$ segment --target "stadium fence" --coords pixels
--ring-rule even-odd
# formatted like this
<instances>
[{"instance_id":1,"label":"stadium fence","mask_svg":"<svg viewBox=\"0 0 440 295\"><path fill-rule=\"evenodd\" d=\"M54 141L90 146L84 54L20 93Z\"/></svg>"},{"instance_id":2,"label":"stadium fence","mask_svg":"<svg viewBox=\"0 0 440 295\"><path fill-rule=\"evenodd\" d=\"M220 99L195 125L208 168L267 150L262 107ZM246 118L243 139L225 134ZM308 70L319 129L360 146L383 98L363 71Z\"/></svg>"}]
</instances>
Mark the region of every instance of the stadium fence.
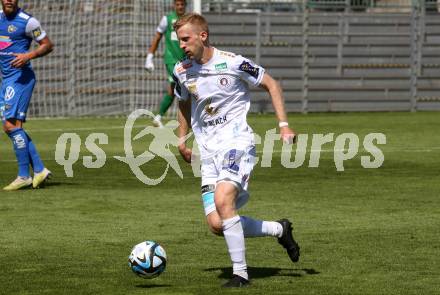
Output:
<instances>
[{"instance_id":1,"label":"stadium fence","mask_svg":"<svg viewBox=\"0 0 440 295\"><path fill-rule=\"evenodd\" d=\"M369 70L373 68L399 70L397 76L404 74L403 83L408 83L401 92L405 107L395 105L395 110L418 110L420 102L435 103L439 101L440 63L435 61L440 43L440 23L437 19L438 5L437 1L383 0L320 0L298 1L280 0L258 1L214 1L202 0L202 11L213 24L219 15L224 25L237 14L251 15L252 24L250 36L251 51L249 55L259 63L266 58L265 44L283 44L290 48L299 44L301 65L297 67L284 68L282 76L296 85L293 92L286 91L286 102L293 101L289 110L306 112L315 110L328 111L345 109L313 108L313 63L316 56L316 45L314 40L318 35L322 37L318 43L325 47L327 42L336 42L332 73L336 79L355 69ZM29 116L50 117L127 114L137 108L146 108L153 111L157 109L166 87L166 72L161 59L162 41L155 58L155 71L150 74L143 69L147 51L161 17L172 8L172 0L29 0L22 3L26 10L37 17L55 45L55 51L49 56L32 61L37 75L37 83L29 112ZM370 62L348 63L344 55L352 38L367 38L379 32L357 32L348 30L350 22L363 18L373 19L394 17L396 30L381 33L388 40L402 40L405 53L405 62ZM340 92L342 97L347 94L358 107L351 110L370 110L375 103L365 104L370 94L375 95L374 90L355 87L353 94ZM283 16L299 24L299 30L273 30L270 25ZM213 40L221 40L221 27L212 29ZM270 103L262 103L256 111L270 111ZM426 43L429 43L428 59L434 62L423 63ZM318 19L337 24L331 30L325 28L325 21L319 23ZM425 86L430 90L423 94L419 89L420 77ZM320 86L324 92L336 82L328 81L329 85ZM392 99L386 109L394 110ZM427 23L432 25L432 30L427 30ZM170 113L171 117L175 113L175 105ZM393 70L387 77L393 78ZM430 104L424 104L426 108L431 109ZM357 102L357 94L362 98ZM423 77L425 71L430 74ZM384 91L388 94L391 88ZM295 82L294 77L301 81Z\"/></svg>"}]
</instances>

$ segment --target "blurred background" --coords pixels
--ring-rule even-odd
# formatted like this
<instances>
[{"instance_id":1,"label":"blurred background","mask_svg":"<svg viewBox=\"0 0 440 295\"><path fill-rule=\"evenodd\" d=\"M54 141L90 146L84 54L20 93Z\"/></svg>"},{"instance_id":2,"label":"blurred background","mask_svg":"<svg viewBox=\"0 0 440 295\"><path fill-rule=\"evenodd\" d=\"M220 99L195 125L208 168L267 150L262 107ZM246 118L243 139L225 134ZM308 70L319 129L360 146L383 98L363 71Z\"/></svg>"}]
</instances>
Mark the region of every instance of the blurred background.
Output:
<instances>
[{"instance_id":1,"label":"blurred background","mask_svg":"<svg viewBox=\"0 0 440 295\"><path fill-rule=\"evenodd\" d=\"M268 0L264 1L254 0L200 0L201 13L209 20L212 45L218 48L246 56L265 67L281 84L284 90L287 110L291 112L388 111L440 110L440 4L435 0ZM155 56L155 71L149 74L143 69L147 51L161 18L172 9L173 1L153 0L28 0L21 3L26 10L37 17L55 45L55 51L48 57L32 61L38 80L29 111L30 117L55 117L126 114L140 107L156 111L166 87L166 73L162 61L163 41ZM256 88L252 90L253 100L251 112L272 112L271 100L263 90ZM193 1L188 0L188 12L194 8ZM175 115L175 105L169 115Z\"/></svg>"}]
</instances>

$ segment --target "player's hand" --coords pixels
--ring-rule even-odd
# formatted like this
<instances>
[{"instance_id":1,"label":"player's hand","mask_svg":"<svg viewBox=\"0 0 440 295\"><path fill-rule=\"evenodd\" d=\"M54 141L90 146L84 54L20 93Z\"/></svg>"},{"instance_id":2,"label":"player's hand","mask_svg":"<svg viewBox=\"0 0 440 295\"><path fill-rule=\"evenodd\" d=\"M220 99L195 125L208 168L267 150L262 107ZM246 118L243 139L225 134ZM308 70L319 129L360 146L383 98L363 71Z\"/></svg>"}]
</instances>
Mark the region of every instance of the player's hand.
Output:
<instances>
[{"instance_id":1,"label":"player's hand","mask_svg":"<svg viewBox=\"0 0 440 295\"><path fill-rule=\"evenodd\" d=\"M185 144L181 144L183 145L179 145L178 150L179 148L179 152L185 161L185 162L190 163L191 163L192 150L188 148L187 148Z\"/></svg>"},{"instance_id":2,"label":"player's hand","mask_svg":"<svg viewBox=\"0 0 440 295\"><path fill-rule=\"evenodd\" d=\"M296 143L297 139L296 133L291 129L287 126L283 127L281 127L280 130L281 139L282 139L284 143L291 144L292 144Z\"/></svg>"},{"instance_id":3,"label":"player's hand","mask_svg":"<svg viewBox=\"0 0 440 295\"><path fill-rule=\"evenodd\" d=\"M149 53L147 56L145 64L145 68L148 72L152 72L154 70L153 55L152 53Z\"/></svg>"},{"instance_id":4,"label":"player's hand","mask_svg":"<svg viewBox=\"0 0 440 295\"><path fill-rule=\"evenodd\" d=\"M12 55L16 56L15 57L15 59L11 61L11 66L15 68L20 68L24 66L28 63L31 58L30 58L29 54L25 53L13 53Z\"/></svg>"}]
</instances>

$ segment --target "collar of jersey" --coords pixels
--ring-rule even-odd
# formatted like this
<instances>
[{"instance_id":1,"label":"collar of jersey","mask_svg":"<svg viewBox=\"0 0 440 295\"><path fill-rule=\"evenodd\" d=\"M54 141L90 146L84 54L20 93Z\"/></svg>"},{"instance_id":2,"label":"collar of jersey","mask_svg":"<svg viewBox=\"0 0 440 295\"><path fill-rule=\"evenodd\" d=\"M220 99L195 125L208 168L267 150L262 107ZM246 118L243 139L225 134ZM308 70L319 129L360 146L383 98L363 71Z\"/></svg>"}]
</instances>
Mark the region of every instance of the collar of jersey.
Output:
<instances>
[{"instance_id":1,"label":"collar of jersey","mask_svg":"<svg viewBox=\"0 0 440 295\"><path fill-rule=\"evenodd\" d=\"M194 60L195 63L203 67L205 67L210 65L214 62L215 58L217 55L217 50L218 52L217 48L213 47L214 49L213 55L212 55L211 59L207 62L203 64L199 64L198 62Z\"/></svg>"}]
</instances>

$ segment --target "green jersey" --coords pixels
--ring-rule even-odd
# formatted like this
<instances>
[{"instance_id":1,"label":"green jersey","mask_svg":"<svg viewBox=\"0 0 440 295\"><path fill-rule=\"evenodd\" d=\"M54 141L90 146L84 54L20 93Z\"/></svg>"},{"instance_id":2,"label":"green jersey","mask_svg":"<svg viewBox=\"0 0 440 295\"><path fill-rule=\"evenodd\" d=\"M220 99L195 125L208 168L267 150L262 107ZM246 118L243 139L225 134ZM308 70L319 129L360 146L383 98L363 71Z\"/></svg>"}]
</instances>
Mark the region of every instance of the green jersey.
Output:
<instances>
[{"instance_id":1,"label":"green jersey","mask_svg":"<svg viewBox=\"0 0 440 295\"><path fill-rule=\"evenodd\" d=\"M165 42L164 63L167 64L174 64L181 60L185 55L183 51L180 47L177 35L173 28L173 24L179 19L175 11L173 11L167 15L163 17L163 18L157 30L159 32L163 34L165 38Z\"/></svg>"}]
</instances>

